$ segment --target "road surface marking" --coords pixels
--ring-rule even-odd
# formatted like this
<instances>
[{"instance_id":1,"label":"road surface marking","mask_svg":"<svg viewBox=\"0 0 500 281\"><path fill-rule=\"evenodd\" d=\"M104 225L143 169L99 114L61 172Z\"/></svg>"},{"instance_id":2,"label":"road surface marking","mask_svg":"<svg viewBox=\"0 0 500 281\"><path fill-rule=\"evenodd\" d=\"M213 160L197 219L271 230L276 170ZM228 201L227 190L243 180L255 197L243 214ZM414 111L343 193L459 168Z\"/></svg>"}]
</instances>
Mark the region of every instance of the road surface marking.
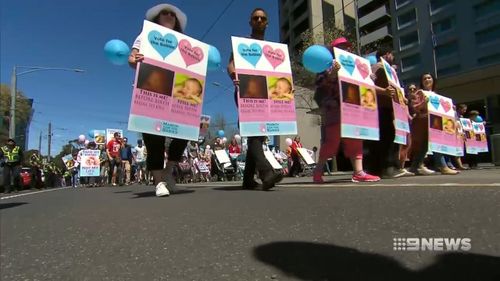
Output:
<instances>
[{"instance_id":1,"label":"road surface marking","mask_svg":"<svg viewBox=\"0 0 500 281\"><path fill-rule=\"evenodd\" d=\"M66 189L71 188L73 187L62 187L60 188L56 188L44 190L31 192L25 193L20 193L18 194L1 197L0 200L9 199L19 197L36 194L41 193L54 191Z\"/></svg>"}]
</instances>

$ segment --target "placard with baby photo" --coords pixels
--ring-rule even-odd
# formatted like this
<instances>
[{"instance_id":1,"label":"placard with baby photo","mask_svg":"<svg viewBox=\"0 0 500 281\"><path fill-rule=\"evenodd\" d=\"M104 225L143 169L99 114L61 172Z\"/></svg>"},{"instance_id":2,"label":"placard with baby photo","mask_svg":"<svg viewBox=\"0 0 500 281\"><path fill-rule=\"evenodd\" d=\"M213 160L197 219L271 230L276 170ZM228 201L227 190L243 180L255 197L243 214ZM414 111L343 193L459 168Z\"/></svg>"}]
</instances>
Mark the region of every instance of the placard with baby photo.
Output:
<instances>
[{"instance_id":1,"label":"placard with baby photo","mask_svg":"<svg viewBox=\"0 0 500 281\"><path fill-rule=\"evenodd\" d=\"M128 126L128 130L190 140L197 140L199 135L199 124L202 108L208 60L209 45L183 34L148 21L144 21L143 30L140 37L140 53L144 54L144 60L137 67Z\"/></svg>"},{"instance_id":2,"label":"placard with baby photo","mask_svg":"<svg viewBox=\"0 0 500 281\"><path fill-rule=\"evenodd\" d=\"M117 133L119 133L120 137L123 136L123 130L119 129L106 129L106 143L110 141L114 138L114 134Z\"/></svg>"},{"instance_id":3,"label":"placard with baby photo","mask_svg":"<svg viewBox=\"0 0 500 281\"><path fill-rule=\"evenodd\" d=\"M208 133L208 131L210 123L211 116L207 115L201 115L200 120L200 131L199 135L202 137L205 137Z\"/></svg>"},{"instance_id":4,"label":"placard with baby photo","mask_svg":"<svg viewBox=\"0 0 500 281\"><path fill-rule=\"evenodd\" d=\"M86 149L80 151L80 177L90 177L99 176L100 174L100 162L99 158L100 152L99 150L94 150Z\"/></svg>"},{"instance_id":5,"label":"placard with baby photo","mask_svg":"<svg viewBox=\"0 0 500 281\"><path fill-rule=\"evenodd\" d=\"M453 103L452 99L437 94L431 91L422 91L428 99L427 105L429 116L429 146L431 151L450 155L457 156L458 147L457 138L457 133L455 117L455 111L453 108Z\"/></svg>"},{"instance_id":6,"label":"placard with baby photo","mask_svg":"<svg viewBox=\"0 0 500 281\"><path fill-rule=\"evenodd\" d=\"M409 119L409 113L408 102L405 96L404 89L400 85L396 70L386 61L381 57L381 62L383 66L384 72L388 81L390 85L396 89L396 94L393 96L392 103L394 115L394 124L396 132L395 143L406 144L406 135L410 132Z\"/></svg>"},{"instance_id":7,"label":"placard with baby photo","mask_svg":"<svg viewBox=\"0 0 500 281\"><path fill-rule=\"evenodd\" d=\"M287 45L272 42L232 36L232 43L233 54L236 74L239 81L238 102L238 110L240 126L240 132L242 136L281 135L293 135L297 133L294 91L290 62Z\"/></svg>"},{"instance_id":8,"label":"placard with baby photo","mask_svg":"<svg viewBox=\"0 0 500 281\"><path fill-rule=\"evenodd\" d=\"M62 157L62 160L67 169L70 170L74 168L75 164L72 154L69 154Z\"/></svg>"},{"instance_id":9,"label":"placard with baby photo","mask_svg":"<svg viewBox=\"0 0 500 281\"><path fill-rule=\"evenodd\" d=\"M474 122L472 122L472 126L475 136L477 143L477 151L478 153L483 152L488 152L488 146L486 133L484 123Z\"/></svg>"},{"instance_id":10,"label":"placard with baby photo","mask_svg":"<svg viewBox=\"0 0 500 281\"><path fill-rule=\"evenodd\" d=\"M94 142L98 145L102 144L106 144L106 131L104 130L94 130L94 134L93 139L94 137Z\"/></svg>"},{"instance_id":11,"label":"placard with baby photo","mask_svg":"<svg viewBox=\"0 0 500 281\"><path fill-rule=\"evenodd\" d=\"M460 121L465 141L465 145L466 153L469 154L477 154L478 152L478 147L479 145L476 139L474 131L471 120L467 118L460 118Z\"/></svg>"},{"instance_id":12,"label":"placard with baby photo","mask_svg":"<svg viewBox=\"0 0 500 281\"><path fill-rule=\"evenodd\" d=\"M370 77L371 71L370 64L368 60L362 57L334 47L335 60L340 66L338 73L339 80L341 123L341 137L346 138L350 138L372 140L379 140L379 128L376 89L373 82Z\"/></svg>"}]
</instances>

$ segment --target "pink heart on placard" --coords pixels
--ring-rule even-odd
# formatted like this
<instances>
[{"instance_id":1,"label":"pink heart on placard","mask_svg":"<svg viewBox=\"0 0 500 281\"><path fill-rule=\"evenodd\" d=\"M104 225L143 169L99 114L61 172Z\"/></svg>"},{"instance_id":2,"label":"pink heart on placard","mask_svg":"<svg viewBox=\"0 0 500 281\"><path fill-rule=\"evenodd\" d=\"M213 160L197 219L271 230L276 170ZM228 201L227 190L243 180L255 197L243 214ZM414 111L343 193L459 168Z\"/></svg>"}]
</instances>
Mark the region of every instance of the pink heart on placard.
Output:
<instances>
[{"instance_id":1,"label":"pink heart on placard","mask_svg":"<svg viewBox=\"0 0 500 281\"><path fill-rule=\"evenodd\" d=\"M369 74L369 70L368 66L364 63L363 62L363 61L358 58L357 58L355 62L356 66L357 67L359 72L363 78L364 80Z\"/></svg>"},{"instance_id":2,"label":"pink heart on placard","mask_svg":"<svg viewBox=\"0 0 500 281\"><path fill-rule=\"evenodd\" d=\"M482 124L480 124L479 127L482 132L484 129L484 125Z\"/></svg>"},{"instance_id":3,"label":"pink heart on placard","mask_svg":"<svg viewBox=\"0 0 500 281\"><path fill-rule=\"evenodd\" d=\"M450 102L444 99L440 99L440 103L441 105L445 111L446 112L447 112L452 109L450 108L452 107Z\"/></svg>"},{"instance_id":4,"label":"pink heart on placard","mask_svg":"<svg viewBox=\"0 0 500 281\"><path fill-rule=\"evenodd\" d=\"M263 53L267 60L270 62L274 69L285 61L285 55L283 51L284 50L278 49L279 48L273 50L272 46L266 45L263 48Z\"/></svg>"},{"instance_id":5,"label":"pink heart on placard","mask_svg":"<svg viewBox=\"0 0 500 281\"><path fill-rule=\"evenodd\" d=\"M186 39L182 39L181 41L180 39L178 46L179 46L179 50L183 59L186 64L186 67L201 62L201 61L204 57L204 55L202 49L198 47L192 47L191 43L187 40Z\"/></svg>"}]
</instances>

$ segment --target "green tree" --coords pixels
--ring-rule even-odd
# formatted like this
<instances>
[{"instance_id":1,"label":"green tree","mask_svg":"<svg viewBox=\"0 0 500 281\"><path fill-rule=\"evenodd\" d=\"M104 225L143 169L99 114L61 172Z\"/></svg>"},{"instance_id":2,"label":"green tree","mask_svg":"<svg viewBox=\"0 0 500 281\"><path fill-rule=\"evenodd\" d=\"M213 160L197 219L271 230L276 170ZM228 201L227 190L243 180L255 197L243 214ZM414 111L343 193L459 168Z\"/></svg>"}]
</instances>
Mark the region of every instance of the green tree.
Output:
<instances>
[{"instance_id":1,"label":"green tree","mask_svg":"<svg viewBox=\"0 0 500 281\"><path fill-rule=\"evenodd\" d=\"M9 86L5 84L0 84L0 111L3 115L0 125L0 144L3 144L8 139L9 133L10 114L11 98L11 90ZM32 109L28 100L21 91L17 91L16 96L16 124L28 121L32 113Z\"/></svg>"},{"instance_id":2,"label":"green tree","mask_svg":"<svg viewBox=\"0 0 500 281\"><path fill-rule=\"evenodd\" d=\"M217 113L211 120L209 130L209 132L206 139L209 141L209 144L212 144L218 136L217 132L222 129L225 133L225 137L228 139L228 143L233 135L238 133L237 125L236 123L228 122L228 121L225 116L221 113Z\"/></svg>"},{"instance_id":3,"label":"green tree","mask_svg":"<svg viewBox=\"0 0 500 281\"><path fill-rule=\"evenodd\" d=\"M291 54L291 64L294 81L294 84L310 89L314 89L315 74L308 71L302 66L302 55L307 48L315 44L321 44L329 47L329 43L336 38L341 37L345 37L355 46L357 45L355 29L354 31L347 31L335 25L333 19L323 23L323 30L320 31L310 28L300 34L301 42L293 54Z\"/></svg>"}]
</instances>

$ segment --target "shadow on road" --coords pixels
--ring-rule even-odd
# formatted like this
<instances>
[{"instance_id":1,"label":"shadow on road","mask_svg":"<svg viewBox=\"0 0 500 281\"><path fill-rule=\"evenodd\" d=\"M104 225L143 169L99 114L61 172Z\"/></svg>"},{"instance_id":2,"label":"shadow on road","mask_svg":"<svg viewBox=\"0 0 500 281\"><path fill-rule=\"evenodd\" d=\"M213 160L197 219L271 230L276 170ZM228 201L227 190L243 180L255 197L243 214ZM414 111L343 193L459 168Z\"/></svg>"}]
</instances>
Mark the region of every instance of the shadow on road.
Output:
<instances>
[{"instance_id":1,"label":"shadow on road","mask_svg":"<svg viewBox=\"0 0 500 281\"><path fill-rule=\"evenodd\" d=\"M130 198L132 199L142 198L149 197L156 197L156 192L154 191L145 191L147 192L134 193L135 197ZM185 189L187 190L181 190L170 194L171 196L173 195L177 196L178 195L186 194L196 192L193 190Z\"/></svg>"},{"instance_id":2,"label":"shadow on road","mask_svg":"<svg viewBox=\"0 0 500 281\"><path fill-rule=\"evenodd\" d=\"M288 182L284 183L284 182L279 183L279 185L285 185L283 186L290 185L317 185L317 184L313 182L311 178L308 178L303 180L301 179L296 181ZM324 183L340 183L338 184L352 183L352 182L351 178L341 179L331 179L325 178L324 181Z\"/></svg>"},{"instance_id":3,"label":"shadow on road","mask_svg":"<svg viewBox=\"0 0 500 281\"><path fill-rule=\"evenodd\" d=\"M438 255L435 263L418 271L413 271L405 267L393 258L377 254L361 252L355 249L337 246L330 244L323 244L303 242L274 242L256 247L253 252L255 257L260 261L273 266L287 274L303 280L421 280L500 280L500 258L491 256L453 252Z\"/></svg>"},{"instance_id":4,"label":"shadow on road","mask_svg":"<svg viewBox=\"0 0 500 281\"><path fill-rule=\"evenodd\" d=\"M124 193L129 193L133 192L129 190L127 191L122 191L112 192L117 194Z\"/></svg>"},{"instance_id":5,"label":"shadow on road","mask_svg":"<svg viewBox=\"0 0 500 281\"><path fill-rule=\"evenodd\" d=\"M15 202L11 203L0 203L0 210L2 209L6 209L16 207L22 205L27 204L29 203L23 202Z\"/></svg>"},{"instance_id":6,"label":"shadow on road","mask_svg":"<svg viewBox=\"0 0 500 281\"><path fill-rule=\"evenodd\" d=\"M241 185L237 185L239 186L229 186L217 187L213 188L213 190L226 191L237 191L246 190L244 189L243 189Z\"/></svg>"}]
</instances>

